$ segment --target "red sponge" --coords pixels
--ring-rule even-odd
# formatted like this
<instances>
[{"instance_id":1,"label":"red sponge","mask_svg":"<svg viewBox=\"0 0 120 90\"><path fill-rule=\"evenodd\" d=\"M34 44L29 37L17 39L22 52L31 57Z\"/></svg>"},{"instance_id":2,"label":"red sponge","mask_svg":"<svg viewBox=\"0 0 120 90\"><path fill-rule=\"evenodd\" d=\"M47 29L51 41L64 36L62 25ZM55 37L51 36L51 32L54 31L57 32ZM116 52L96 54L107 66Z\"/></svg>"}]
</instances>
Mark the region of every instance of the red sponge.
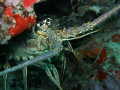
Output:
<instances>
[{"instance_id":1,"label":"red sponge","mask_svg":"<svg viewBox=\"0 0 120 90\"><path fill-rule=\"evenodd\" d=\"M36 21L35 14L32 19L31 16L25 17L27 18L21 18L23 17L18 14L17 13L14 17L14 18L16 22L15 27L10 27L9 29L9 33L11 36L12 37L17 36L17 35L22 33L25 29L29 28L35 24ZM30 25L30 26L29 27L29 25Z\"/></svg>"},{"instance_id":2,"label":"red sponge","mask_svg":"<svg viewBox=\"0 0 120 90\"><path fill-rule=\"evenodd\" d=\"M9 6L7 6L7 8L5 12L6 15L9 15L9 17L13 17L14 15L12 12L12 8Z\"/></svg>"},{"instance_id":3,"label":"red sponge","mask_svg":"<svg viewBox=\"0 0 120 90\"><path fill-rule=\"evenodd\" d=\"M23 0L23 6L26 8L30 6L39 0Z\"/></svg>"}]
</instances>

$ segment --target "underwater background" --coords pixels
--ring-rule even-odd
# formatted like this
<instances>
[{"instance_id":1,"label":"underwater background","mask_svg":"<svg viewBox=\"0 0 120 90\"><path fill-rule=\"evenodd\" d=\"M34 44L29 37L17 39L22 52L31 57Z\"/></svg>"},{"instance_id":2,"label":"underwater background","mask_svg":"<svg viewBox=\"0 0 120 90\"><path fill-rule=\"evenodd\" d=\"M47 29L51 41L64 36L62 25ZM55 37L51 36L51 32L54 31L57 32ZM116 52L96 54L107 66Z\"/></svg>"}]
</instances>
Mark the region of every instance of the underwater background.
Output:
<instances>
[{"instance_id":1,"label":"underwater background","mask_svg":"<svg viewBox=\"0 0 120 90\"><path fill-rule=\"evenodd\" d=\"M60 90L116 90L120 90L120 10L117 10L114 14L109 16L108 18L101 23L95 26L92 30L81 33L75 37L79 37L73 40L68 39L62 42L62 48L65 48L60 53L53 57L48 59L43 62L39 62L19 70L0 76L0 90ZM54 32L56 31L65 30L63 29L69 30L69 28L75 28L81 26L86 23L89 24L100 16L102 15L116 6L120 4L120 0L0 0L0 73L4 70L15 66L34 58L41 54L45 53L56 48L48 48L48 46L55 47L48 41L52 40L47 37L46 33L48 29ZM56 41L51 43L60 43ZM48 45L46 45L46 42L49 42ZM61 40L65 38L62 37Z\"/></svg>"}]
</instances>

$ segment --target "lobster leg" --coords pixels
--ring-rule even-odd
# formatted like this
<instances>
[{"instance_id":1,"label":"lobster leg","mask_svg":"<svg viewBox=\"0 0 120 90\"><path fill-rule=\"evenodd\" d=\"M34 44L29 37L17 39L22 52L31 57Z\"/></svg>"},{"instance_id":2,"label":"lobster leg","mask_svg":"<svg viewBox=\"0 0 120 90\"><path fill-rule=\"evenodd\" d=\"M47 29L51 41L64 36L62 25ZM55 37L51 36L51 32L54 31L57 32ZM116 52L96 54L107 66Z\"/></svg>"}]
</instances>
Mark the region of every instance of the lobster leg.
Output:
<instances>
[{"instance_id":1,"label":"lobster leg","mask_svg":"<svg viewBox=\"0 0 120 90\"><path fill-rule=\"evenodd\" d=\"M53 82L60 90L63 90L63 88L60 86L59 75L55 67L54 66L52 66L52 71L54 75L54 77L53 77L53 75L51 74L51 72L47 65L45 65L45 71L46 71L46 73ZM54 78L55 77L55 78Z\"/></svg>"},{"instance_id":2,"label":"lobster leg","mask_svg":"<svg viewBox=\"0 0 120 90\"><path fill-rule=\"evenodd\" d=\"M45 69L45 71L47 75L51 80L59 89L59 90L63 90L63 89L60 85L59 75L57 70L54 65L42 62L37 62L39 63L35 63L34 66L40 67L44 69ZM52 72L51 73L51 71L52 71ZM53 75L52 76L52 74L53 74Z\"/></svg>"},{"instance_id":3,"label":"lobster leg","mask_svg":"<svg viewBox=\"0 0 120 90\"><path fill-rule=\"evenodd\" d=\"M4 76L3 74L4 81L3 79L3 83L4 87L3 85L4 89L5 90L6 90L6 84L7 74L5 74Z\"/></svg>"},{"instance_id":4,"label":"lobster leg","mask_svg":"<svg viewBox=\"0 0 120 90\"><path fill-rule=\"evenodd\" d=\"M4 90L6 90L6 86L7 74L3 75L4 81L3 79ZM6 69L10 68L10 66L8 62L4 65L5 70Z\"/></svg>"},{"instance_id":5,"label":"lobster leg","mask_svg":"<svg viewBox=\"0 0 120 90\"><path fill-rule=\"evenodd\" d=\"M24 67L23 70L23 78L24 86L24 90L28 90L27 85L27 67Z\"/></svg>"},{"instance_id":6,"label":"lobster leg","mask_svg":"<svg viewBox=\"0 0 120 90\"><path fill-rule=\"evenodd\" d=\"M55 79L58 83L60 85L59 75L57 70L53 65L51 69L53 73Z\"/></svg>"},{"instance_id":7,"label":"lobster leg","mask_svg":"<svg viewBox=\"0 0 120 90\"><path fill-rule=\"evenodd\" d=\"M65 71L66 65L66 59L62 54L63 66L63 70L61 71L61 75L60 76L62 81Z\"/></svg>"}]
</instances>

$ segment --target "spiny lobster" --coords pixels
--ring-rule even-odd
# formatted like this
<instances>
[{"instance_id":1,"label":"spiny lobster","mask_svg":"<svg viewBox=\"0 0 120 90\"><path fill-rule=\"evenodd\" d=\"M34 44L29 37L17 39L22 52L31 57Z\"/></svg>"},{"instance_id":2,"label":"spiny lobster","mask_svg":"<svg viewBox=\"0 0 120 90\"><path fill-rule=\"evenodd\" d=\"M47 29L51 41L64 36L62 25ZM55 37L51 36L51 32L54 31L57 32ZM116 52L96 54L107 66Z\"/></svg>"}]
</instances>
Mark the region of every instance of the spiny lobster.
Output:
<instances>
[{"instance_id":1,"label":"spiny lobster","mask_svg":"<svg viewBox=\"0 0 120 90\"><path fill-rule=\"evenodd\" d=\"M36 33L37 34L33 33L28 40L27 40L24 48L17 45L16 46L13 50L13 55L11 52L9 56L8 54L9 60L11 57L13 58L19 62L22 62L20 61L21 57L23 59L21 60L26 61L16 66L12 67L8 69L8 66L5 66L6 70L0 72L0 76L4 75L5 81L6 82L7 73L12 72L21 68L25 68L23 70L25 90L27 90L27 66L31 65L32 64L39 66L44 67L46 72L49 77L55 84L60 90L63 90L61 86L60 87L59 75L56 69L53 65L49 65L45 63L41 62L56 55L62 51L64 49L65 49L62 44L63 41L78 39L95 32L98 32L96 31L92 31L94 27L101 23L102 22L110 16L120 8L120 5L117 5L117 6L110 10L93 21L91 22L86 23L81 26L67 29L61 30L56 30L54 31L49 29L46 24L46 20L42 27L39 26L39 24L37 24L40 30L37 30ZM51 67L54 75L54 76L52 75L50 69L51 69ZM33 32L35 32L34 28L33 26ZM85 34L84 34L85 32L89 32ZM36 57L34 59L34 56L38 56ZM81 35L80 37L80 34L82 34L84 35ZM32 60L29 60L30 59ZM27 61L28 60L30 61ZM36 64L37 63L39 64Z\"/></svg>"}]
</instances>

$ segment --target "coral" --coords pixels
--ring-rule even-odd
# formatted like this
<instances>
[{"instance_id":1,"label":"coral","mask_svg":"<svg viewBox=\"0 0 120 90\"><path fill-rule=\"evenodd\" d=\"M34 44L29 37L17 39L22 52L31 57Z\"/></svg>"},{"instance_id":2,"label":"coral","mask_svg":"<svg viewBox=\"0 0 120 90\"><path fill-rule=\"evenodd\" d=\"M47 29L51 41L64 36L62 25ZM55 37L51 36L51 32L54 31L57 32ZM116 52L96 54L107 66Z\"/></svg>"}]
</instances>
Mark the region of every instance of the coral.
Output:
<instances>
[{"instance_id":1,"label":"coral","mask_svg":"<svg viewBox=\"0 0 120 90\"><path fill-rule=\"evenodd\" d=\"M7 41L12 37L6 32L8 31L0 30L0 42L1 40L0 44L4 44L8 42Z\"/></svg>"},{"instance_id":2,"label":"coral","mask_svg":"<svg viewBox=\"0 0 120 90\"><path fill-rule=\"evenodd\" d=\"M28 2L31 2L29 6L31 6L31 7L25 8L24 9L23 2L26 3L26 0L24 0L22 3L22 0L7 0L4 2L0 2L0 9L1 7L0 16L1 16L0 23L1 27L0 27L3 32L0 33L3 33L5 31L6 34L7 32L10 37L18 36L17 35L22 33L24 30L29 28L35 24L36 20L36 16L34 10L33 11L32 6L31 5L35 3L38 0L32 1L34 0L28 1L27 2L28 5ZM4 41L4 40L1 40L5 38L1 38L0 41L0 42ZM7 40L9 39L6 39L5 42ZM7 37L7 35L5 36Z\"/></svg>"},{"instance_id":3,"label":"coral","mask_svg":"<svg viewBox=\"0 0 120 90\"><path fill-rule=\"evenodd\" d=\"M89 84L89 86L90 90L104 90L103 85L101 84L96 83L95 80L91 80Z\"/></svg>"},{"instance_id":4,"label":"coral","mask_svg":"<svg viewBox=\"0 0 120 90\"><path fill-rule=\"evenodd\" d=\"M116 73L116 75L117 79L120 80L120 69L114 73Z\"/></svg>"},{"instance_id":5,"label":"coral","mask_svg":"<svg viewBox=\"0 0 120 90\"><path fill-rule=\"evenodd\" d=\"M14 19L15 22L15 25L13 24L12 27L9 28L9 33L11 35L11 37L17 36L18 34L20 34L23 30L25 30L25 29L29 28L35 24L36 20L35 14L32 15L31 16L29 16L29 13L28 16L23 17L23 15L19 15L19 14L14 14L11 11L10 7L8 9L6 9L6 15L9 15L12 18ZM9 10L8 9L9 9ZM14 26L15 26L15 27Z\"/></svg>"},{"instance_id":6,"label":"coral","mask_svg":"<svg viewBox=\"0 0 120 90\"><path fill-rule=\"evenodd\" d=\"M12 19L7 15L3 14L2 17L4 20L4 22L8 23L12 23Z\"/></svg>"},{"instance_id":7,"label":"coral","mask_svg":"<svg viewBox=\"0 0 120 90\"><path fill-rule=\"evenodd\" d=\"M96 80L91 80L89 84L90 90L120 90L119 83L120 85L120 81L118 81L115 74L110 75L106 76L105 80L106 79L103 83L104 84L101 84L95 81Z\"/></svg>"},{"instance_id":8,"label":"coral","mask_svg":"<svg viewBox=\"0 0 120 90\"><path fill-rule=\"evenodd\" d=\"M118 81L115 74L112 74L107 76L107 80L105 82L107 89L108 90L120 90L120 86L118 85L120 85L120 81ZM116 83L117 81L117 85ZM112 77L112 78L111 79L111 77Z\"/></svg>"},{"instance_id":9,"label":"coral","mask_svg":"<svg viewBox=\"0 0 120 90\"><path fill-rule=\"evenodd\" d=\"M15 6L21 2L21 0L6 0L5 3L6 6Z\"/></svg>"},{"instance_id":10,"label":"coral","mask_svg":"<svg viewBox=\"0 0 120 90\"><path fill-rule=\"evenodd\" d=\"M80 16L81 17L82 16L88 11L89 7L88 5L83 5L85 6L79 6L77 9L78 13Z\"/></svg>"},{"instance_id":11,"label":"coral","mask_svg":"<svg viewBox=\"0 0 120 90\"><path fill-rule=\"evenodd\" d=\"M0 2L0 18L5 11L6 7L3 2Z\"/></svg>"},{"instance_id":12,"label":"coral","mask_svg":"<svg viewBox=\"0 0 120 90\"><path fill-rule=\"evenodd\" d=\"M101 7L95 6L93 6L88 9L91 10L95 12L96 14L100 13Z\"/></svg>"},{"instance_id":13,"label":"coral","mask_svg":"<svg viewBox=\"0 0 120 90\"><path fill-rule=\"evenodd\" d=\"M115 42L119 42L120 40L120 34L114 34L112 37L112 41Z\"/></svg>"},{"instance_id":14,"label":"coral","mask_svg":"<svg viewBox=\"0 0 120 90\"><path fill-rule=\"evenodd\" d=\"M108 74L109 73L103 72L101 69L98 73L97 78L100 82L103 82L104 78L105 80L106 78Z\"/></svg>"},{"instance_id":15,"label":"coral","mask_svg":"<svg viewBox=\"0 0 120 90\"><path fill-rule=\"evenodd\" d=\"M75 51L80 53L76 56L78 56L78 60L80 64L80 65L83 69L83 72L84 76L80 76L86 80L85 78L87 77L91 77L92 75L92 78L86 78L90 80L89 84L90 90L118 90L120 89L119 85L120 73L120 68L119 70L120 64L120 59L119 55L120 53L120 49L119 51L120 45L119 38L120 32L118 26L119 28L119 24L117 22L120 20L116 20L104 29L102 30L104 31L99 32L96 34L90 36L85 39L81 39L81 44ZM86 77L84 77L87 72L89 72ZM81 87L84 88L83 86ZM83 81L82 83L84 83ZM81 89L83 90L85 89ZM86 86L87 88L87 85ZM114 87L115 86L117 87Z\"/></svg>"},{"instance_id":16,"label":"coral","mask_svg":"<svg viewBox=\"0 0 120 90\"><path fill-rule=\"evenodd\" d=\"M106 57L106 50L107 49L103 48L100 55L99 60L98 58L97 63L99 66L102 62L107 60Z\"/></svg>"}]
</instances>

